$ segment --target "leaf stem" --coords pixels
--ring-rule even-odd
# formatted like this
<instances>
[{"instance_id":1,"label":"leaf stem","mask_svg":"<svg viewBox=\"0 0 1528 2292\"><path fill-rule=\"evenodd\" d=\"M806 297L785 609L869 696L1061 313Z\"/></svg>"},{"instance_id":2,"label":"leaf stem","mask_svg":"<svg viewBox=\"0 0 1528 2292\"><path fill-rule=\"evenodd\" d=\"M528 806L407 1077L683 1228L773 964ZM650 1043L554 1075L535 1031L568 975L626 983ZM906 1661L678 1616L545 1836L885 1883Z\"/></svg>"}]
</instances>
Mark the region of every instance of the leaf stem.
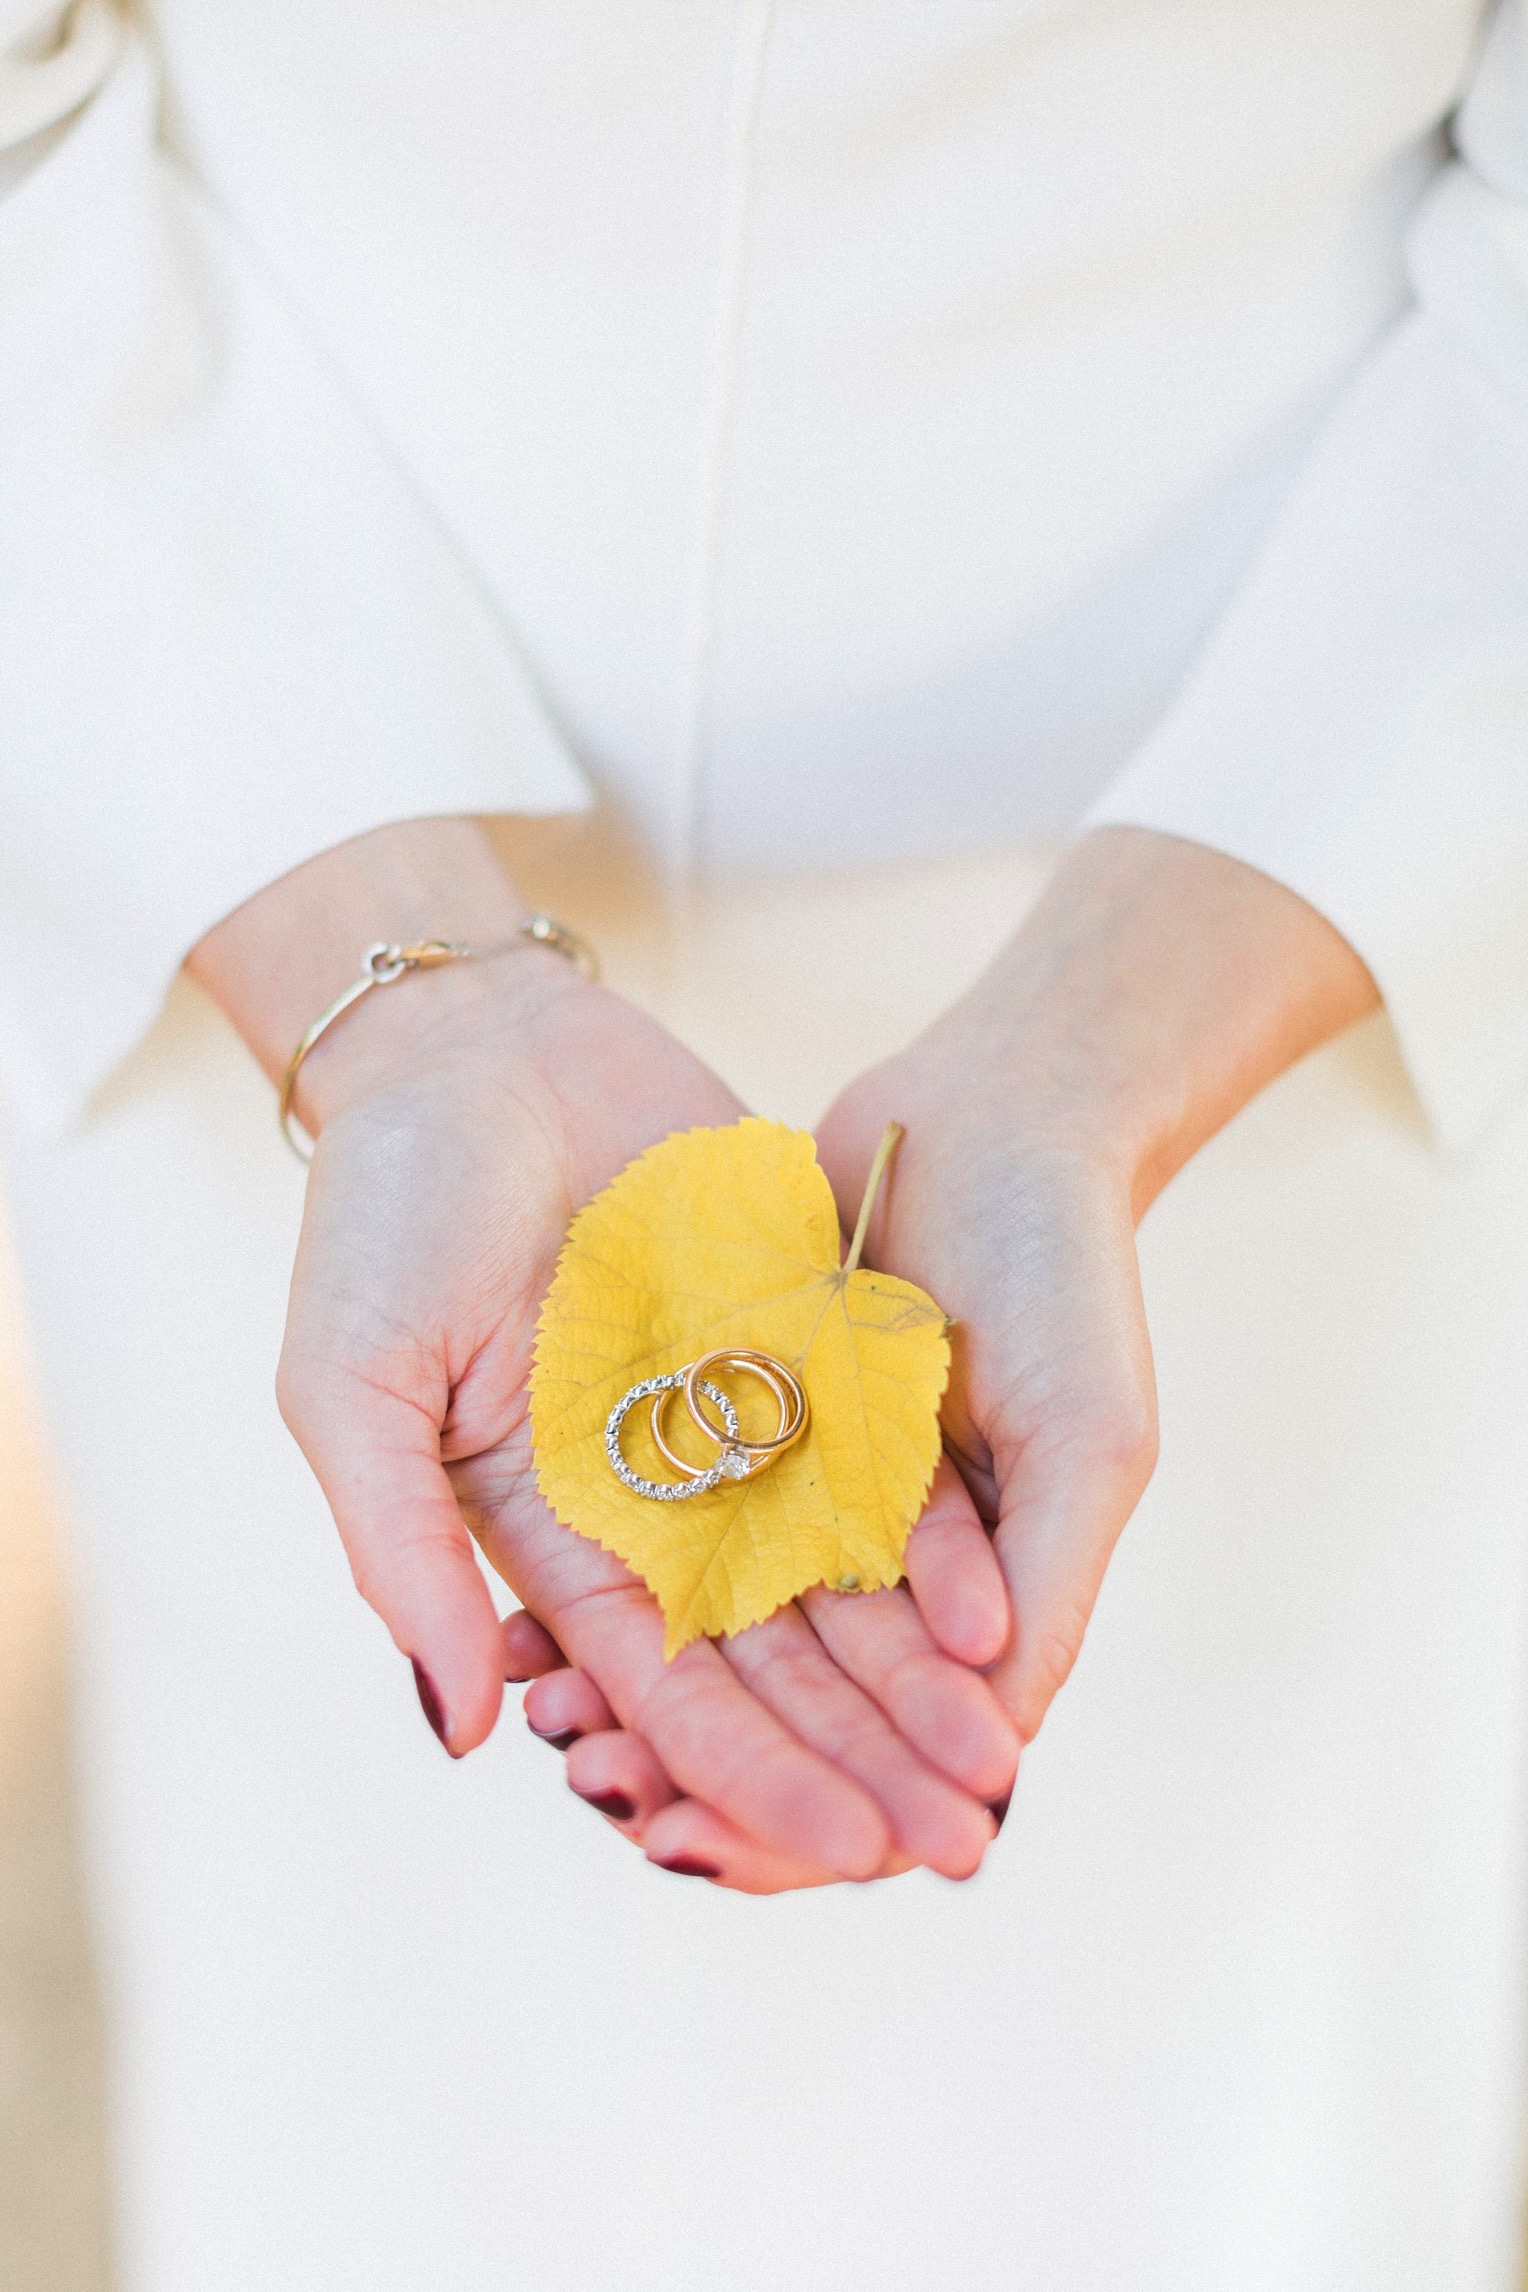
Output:
<instances>
[{"instance_id":1,"label":"leaf stem","mask_svg":"<svg viewBox=\"0 0 1528 2292\"><path fill-rule=\"evenodd\" d=\"M892 1157L905 1134L904 1125L893 1120L886 1127L871 1165L850 1246L842 1271L847 1276L857 1270L873 1208Z\"/></svg>"}]
</instances>

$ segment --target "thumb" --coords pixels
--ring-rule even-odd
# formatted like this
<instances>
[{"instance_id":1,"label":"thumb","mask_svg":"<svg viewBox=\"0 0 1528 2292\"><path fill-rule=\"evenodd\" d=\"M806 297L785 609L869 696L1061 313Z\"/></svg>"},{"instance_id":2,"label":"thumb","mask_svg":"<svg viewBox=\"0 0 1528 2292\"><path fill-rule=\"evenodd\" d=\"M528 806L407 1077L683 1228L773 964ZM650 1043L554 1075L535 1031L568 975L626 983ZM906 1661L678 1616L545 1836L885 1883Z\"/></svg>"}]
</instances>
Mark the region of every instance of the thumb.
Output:
<instances>
[{"instance_id":1,"label":"thumb","mask_svg":"<svg viewBox=\"0 0 1528 2292\"><path fill-rule=\"evenodd\" d=\"M1064 1437L1048 1444L1038 1436L1024 1446L1002 1484L995 1548L1008 1588L1015 1626L1008 1647L988 1677L1026 1744L1034 1738L1053 1699L1075 1664L1114 1545L1150 1479L1157 1453L1155 1398L1149 1379L1105 1418L1069 1428Z\"/></svg>"},{"instance_id":2,"label":"thumb","mask_svg":"<svg viewBox=\"0 0 1528 2292\"><path fill-rule=\"evenodd\" d=\"M451 1755L459 1757L485 1740L496 1722L502 1698L504 1650L501 1626L441 1459L439 1428L422 1406L340 1366L314 1365L289 1348L277 1376L280 1412L314 1471L334 1515L358 1591L386 1623L395 1643L415 1664L426 1714Z\"/></svg>"}]
</instances>

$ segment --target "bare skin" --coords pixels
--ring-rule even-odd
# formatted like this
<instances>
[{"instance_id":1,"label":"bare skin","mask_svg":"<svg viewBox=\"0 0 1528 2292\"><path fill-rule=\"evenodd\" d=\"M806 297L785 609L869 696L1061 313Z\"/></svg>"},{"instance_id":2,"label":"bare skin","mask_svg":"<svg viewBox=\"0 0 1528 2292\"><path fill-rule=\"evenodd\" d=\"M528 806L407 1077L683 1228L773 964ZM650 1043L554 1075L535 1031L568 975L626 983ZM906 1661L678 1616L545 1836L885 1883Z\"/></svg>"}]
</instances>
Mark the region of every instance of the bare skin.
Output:
<instances>
[{"instance_id":1,"label":"bare skin","mask_svg":"<svg viewBox=\"0 0 1528 2292\"><path fill-rule=\"evenodd\" d=\"M574 1693L646 1746L649 1765L622 1826L660 1862L684 1858L663 1834L663 1814L693 1794L776 1872L864 1879L921 1863L956 1878L978 1868L1018 1761L1018 1732L980 1672L1009 1636L1008 1601L990 1543L958 1473L945 1469L918 1531L939 1549L933 1629L906 1588L860 1600L821 1592L724 1646L700 1643L666 1666L657 1606L619 1562L555 1522L535 1489L524 1394L537 1311L572 1213L646 1145L678 1128L734 1119L742 1109L717 1078L644 1014L515 935L526 911L473 824L438 820L387 830L322 856L261 893L202 940L189 962L275 1079L306 1022L356 973L360 949L373 939L448 936L506 953L409 978L367 998L304 1066L297 1112L317 1138L278 1382L281 1408L329 1499L360 1589L422 1672L446 1747L460 1757L490 1733L530 1621L501 1629L473 1553L472 1536L578 1673Z\"/></svg>"},{"instance_id":2,"label":"bare skin","mask_svg":"<svg viewBox=\"0 0 1528 2292\"><path fill-rule=\"evenodd\" d=\"M1137 830L1105 830L1079 841L1010 945L971 992L903 1053L852 1083L822 1121L818 1146L844 1212L851 1214L883 1124L893 1116L908 1125L893 1184L872 1225L866 1260L925 1285L958 1321L957 1368L944 1413L946 1448L993 1539L1014 1621L989 1676L1023 1742L1031 1741L1076 1658L1109 1557L1155 1466L1156 1396L1137 1268L1135 1229L1151 1202L1202 1143L1285 1068L1377 1007L1378 993L1363 963L1337 932L1294 894L1238 862L1191 844ZM821 1881L691 1796L660 1803L665 1780L650 1744L621 1733L587 1680L553 1667L526 1696L532 1723L553 1733L576 1722L584 1736L569 1753L569 1780L586 1795L619 1791L658 1809L642 1833L649 1845L722 1868L726 1882L762 1892ZM929 1627L943 1634L968 1579L946 1563L938 1524L926 1525L909 1557L910 1583Z\"/></svg>"},{"instance_id":3,"label":"bare skin","mask_svg":"<svg viewBox=\"0 0 1528 2292\"><path fill-rule=\"evenodd\" d=\"M523 1392L536 1311L571 1213L653 1138L741 1111L722 1084L651 1020L533 948L418 978L370 998L307 1062L298 1111L318 1137L280 1376L282 1407L331 1502L361 1590L428 1677L447 1747L460 1756L495 1724L505 1678L528 1679L527 1722L568 1747L568 1780L653 1859L759 1893L928 1865L958 1877L978 1867L1018 1760L1075 1659L1108 1558L1156 1459L1155 1395L1133 1238L1144 1209L1201 1143L1284 1068L1376 1006L1374 982L1345 940L1293 893L1220 854L1142 831L1107 830L1081 840L1011 944L969 995L906 1051L851 1085L821 1124L819 1150L849 1221L886 1120L909 1127L894 1182L872 1225L866 1260L919 1281L958 1319L957 1367L944 1417L948 1458L909 1549L909 1588L861 1599L818 1592L726 1646L700 1645L665 1667L654 1603L615 1561L553 1522L533 1486ZM511 940L526 911L472 823L432 821L381 831L299 868L215 929L189 961L274 1078L307 1019L347 981L369 939L446 935L489 947ZM469 1528L528 1611L500 1627L471 1553Z\"/></svg>"}]
</instances>

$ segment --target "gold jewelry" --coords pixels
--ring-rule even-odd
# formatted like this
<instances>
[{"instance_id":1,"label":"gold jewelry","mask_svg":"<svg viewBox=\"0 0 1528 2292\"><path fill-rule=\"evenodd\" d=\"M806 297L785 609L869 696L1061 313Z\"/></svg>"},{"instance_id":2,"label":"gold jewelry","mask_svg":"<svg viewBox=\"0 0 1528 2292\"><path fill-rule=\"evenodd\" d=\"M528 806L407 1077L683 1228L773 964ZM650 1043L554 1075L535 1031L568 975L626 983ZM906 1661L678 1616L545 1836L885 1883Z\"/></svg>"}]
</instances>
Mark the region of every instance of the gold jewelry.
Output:
<instances>
[{"instance_id":1,"label":"gold jewelry","mask_svg":"<svg viewBox=\"0 0 1528 2292\"><path fill-rule=\"evenodd\" d=\"M722 1437L701 1407L700 1394L705 1373L732 1370L755 1375L781 1395L781 1422L774 1437L765 1441L737 1441L756 1471L801 1439L807 1427L811 1411L803 1389L791 1370L776 1358L754 1350L727 1348L707 1353L689 1367L682 1387L688 1412L698 1428L718 1443Z\"/></svg>"},{"instance_id":2,"label":"gold jewelry","mask_svg":"<svg viewBox=\"0 0 1528 2292\"><path fill-rule=\"evenodd\" d=\"M740 1481L756 1477L802 1436L811 1416L805 1394L791 1370L772 1356L746 1348L726 1348L710 1352L673 1377L655 1384L651 1420L653 1441L667 1462L694 1482L714 1486L719 1478ZM775 1433L770 1439L747 1441L740 1435L735 1409L723 1410L721 1430L701 1406L701 1396L714 1400L718 1389L705 1377L707 1372L753 1374L774 1396L780 1413ZM715 1465L704 1471L691 1465L671 1447L665 1435L665 1416L676 1389L682 1391L693 1422L722 1451Z\"/></svg>"},{"instance_id":3,"label":"gold jewelry","mask_svg":"<svg viewBox=\"0 0 1528 2292\"><path fill-rule=\"evenodd\" d=\"M305 1163L311 1160L315 1146L293 1113L293 1096L300 1067L321 1038L344 1013L376 987L388 985L412 970L429 969L459 960L486 959L508 952L523 940L545 946L574 963L587 979L599 980L599 961L590 943L546 914L536 914L520 927L515 939L484 951L439 939L404 945L388 942L373 943L363 954L360 976L318 1016L299 1040L282 1076L277 1112L284 1137L294 1153Z\"/></svg>"},{"instance_id":4,"label":"gold jewelry","mask_svg":"<svg viewBox=\"0 0 1528 2292\"><path fill-rule=\"evenodd\" d=\"M722 1476L731 1480L753 1477L800 1436L806 1422L806 1398L791 1372L768 1355L730 1351L708 1355L683 1373L682 1386L669 1387L655 1395L651 1415L653 1441L664 1458L679 1471L698 1480L702 1468L693 1467L671 1447L665 1435L664 1421L677 1389L688 1393L714 1395L715 1386L706 1382L701 1372L709 1366L755 1374L774 1396L779 1411L776 1433L772 1441L748 1442L729 1427L721 1432L703 1412L696 1419L700 1429L722 1450Z\"/></svg>"},{"instance_id":5,"label":"gold jewelry","mask_svg":"<svg viewBox=\"0 0 1528 2292\"><path fill-rule=\"evenodd\" d=\"M537 913L519 928L519 936L548 947L572 962L585 978L596 984L600 978L600 962L592 944L570 928L545 913ZM507 946L484 951L488 956L508 951Z\"/></svg>"}]
</instances>

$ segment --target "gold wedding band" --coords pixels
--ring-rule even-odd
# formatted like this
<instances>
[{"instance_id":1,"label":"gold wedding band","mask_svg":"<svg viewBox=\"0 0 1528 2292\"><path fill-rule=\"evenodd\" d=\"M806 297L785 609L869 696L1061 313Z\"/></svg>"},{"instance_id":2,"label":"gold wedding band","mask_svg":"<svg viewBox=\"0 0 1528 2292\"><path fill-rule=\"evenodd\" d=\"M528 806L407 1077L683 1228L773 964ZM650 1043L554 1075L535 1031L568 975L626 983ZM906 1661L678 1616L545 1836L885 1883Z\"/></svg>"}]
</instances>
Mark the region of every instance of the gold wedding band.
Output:
<instances>
[{"instance_id":1,"label":"gold wedding band","mask_svg":"<svg viewBox=\"0 0 1528 2292\"><path fill-rule=\"evenodd\" d=\"M775 1357L749 1348L720 1348L706 1354L689 1366L681 1388L689 1415L697 1428L717 1445L740 1453L744 1465L727 1464L727 1477L753 1477L802 1438L811 1415L805 1394L793 1372ZM747 1440L721 1430L702 1404L702 1395L710 1396L709 1377L740 1374L755 1376L775 1397L780 1412L775 1434L764 1440Z\"/></svg>"},{"instance_id":2,"label":"gold wedding band","mask_svg":"<svg viewBox=\"0 0 1528 2292\"><path fill-rule=\"evenodd\" d=\"M690 1409L699 1430L722 1451L723 1476L732 1480L752 1477L798 1437L805 1426L806 1407L804 1394L791 1372L768 1355L729 1351L709 1354L686 1370L680 1390L697 1395ZM779 1412L775 1437L767 1441L745 1442L734 1425L718 1427L706 1413L695 1414L701 1394L712 1399L717 1389L703 1374L708 1367L721 1373L740 1370L755 1375L773 1395ZM665 1419L676 1388L670 1388L656 1395L652 1407L652 1432L655 1445L670 1465L696 1480L703 1474L677 1453L665 1436Z\"/></svg>"},{"instance_id":3,"label":"gold wedding band","mask_svg":"<svg viewBox=\"0 0 1528 2292\"><path fill-rule=\"evenodd\" d=\"M805 1393L791 1370L776 1358L750 1349L716 1349L689 1366L682 1389L689 1414L696 1426L715 1442L722 1438L701 1405L700 1386L707 1373L739 1371L757 1376L782 1397L781 1423L774 1437L766 1441L738 1442L748 1455L763 1462L793 1445L803 1435L810 1415ZM785 1398L791 1403L787 1412Z\"/></svg>"}]
</instances>

